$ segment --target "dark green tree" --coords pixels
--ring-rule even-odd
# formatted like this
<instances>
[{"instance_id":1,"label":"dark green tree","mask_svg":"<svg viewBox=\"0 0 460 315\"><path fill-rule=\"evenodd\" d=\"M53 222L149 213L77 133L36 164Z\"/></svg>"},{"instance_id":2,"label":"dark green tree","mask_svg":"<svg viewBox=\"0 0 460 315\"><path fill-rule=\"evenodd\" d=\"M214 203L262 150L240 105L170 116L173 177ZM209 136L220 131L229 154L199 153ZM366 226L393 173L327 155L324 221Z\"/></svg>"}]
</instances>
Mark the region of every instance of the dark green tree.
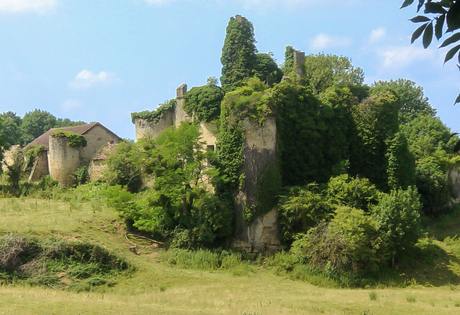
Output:
<instances>
[{"instance_id":1,"label":"dark green tree","mask_svg":"<svg viewBox=\"0 0 460 315\"><path fill-rule=\"evenodd\" d=\"M414 155L409 150L407 141L403 133L398 132L393 138L388 140L387 144L387 150L386 154L387 166L388 186L392 189L406 189L410 186L415 185L415 162Z\"/></svg>"},{"instance_id":2,"label":"dark green tree","mask_svg":"<svg viewBox=\"0 0 460 315\"><path fill-rule=\"evenodd\" d=\"M399 129L399 125L398 114L400 105L399 99L395 93L388 92L370 96L353 108L353 117L356 129L356 136L352 141L350 159L350 174L362 176L367 178L381 190L387 191L389 187L387 170L388 162L386 157L388 145L388 141L394 138Z\"/></svg>"},{"instance_id":3,"label":"dark green tree","mask_svg":"<svg viewBox=\"0 0 460 315\"><path fill-rule=\"evenodd\" d=\"M435 116L436 111L430 104L427 97L424 96L423 88L419 86L413 81L405 79L396 79L398 80L380 81L375 82L371 91L372 94L377 94L386 91L390 89L396 92L400 98L401 106L399 113L400 123L406 124L420 114L432 116Z\"/></svg>"},{"instance_id":4,"label":"dark green tree","mask_svg":"<svg viewBox=\"0 0 460 315\"><path fill-rule=\"evenodd\" d=\"M306 78L314 90L317 95L323 92L328 88L334 85L340 84L360 86L363 84L364 78L364 73L361 68L353 66L350 59L346 57L333 55L327 55L323 53L315 55L310 55L306 56L305 67L305 72Z\"/></svg>"},{"instance_id":5,"label":"dark green tree","mask_svg":"<svg viewBox=\"0 0 460 315\"><path fill-rule=\"evenodd\" d=\"M280 82L283 76L283 72L279 68L277 64L269 54L262 53L258 53L256 56L256 61L255 68L252 73L268 86L272 86L276 83Z\"/></svg>"},{"instance_id":6,"label":"dark green tree","mask_svg":"<svg viewBox=\"0 0 460 315\"><path fill-rule=\"evenodd\" d=\"M223 90L219 87L213 84L209 84L202 86L198 87L194 87L184 95L185 100L184 109L189 115L194 116L200 121L204 121L208 122L218 118L220 114L220 104L224 96Z\"/></svg>"},{"instance_id":7,"label":"dark green tree","mask_svg":"<svg viewBox=\"0 0 460 315\"><path fill-rule=\"evenodd\" d=\"M41 110L37 109L33 111L25 114L22 119L21 129L22 135L22 145L26 145L56 125L56 117L48 112Z\"/></svg>"},{"instance_id":8,"label":"dark green tree","mask_svg":"<svg viewBox=\"0 0 460 315\"><path fill-rule=\"evenodd\" d=\"M271 97L277 109L277 126L279 138L280 159L280 163L283 185L287 186L300 185L304 185L313 181L322 183L327 181L331 175L333 165L336 164L337 160L328 160L328 154L330 149L327 136L329 127L326 122L325 115L333 115L333 110L329 106L323 110L321 103L313 94L310 88L285 82L281 82L272 89Z\"/></svg>"},{"instance_id":9,"label":"dark green tree","mask_svg":"<svg viewBox=\"0 0 460 315\"><path fill-rule=\"evenodd\" d=\"M256 66L257 62L257 56L256 58L257 49L255 45L255 41L253 25L245 18L239 15L235 17L231 17L227 27L225 41L222 49L221 62L223 66L222 69L222 75L220 80L223 88L226 91L230 91L243 85L243 80L252 76L252 73Z\"/></svg>"},{"instance_id":10,"label":"dark green tree","mask_svg":"<svg viewBox=\"0 0 460 315\"><path fill-rule=\"evenodd\" d=\"M21 118L11 111L6 112L1 114L2 120L0 128L0 134L3 134L5 141L12 145L21 144L21 131L20 127L22 122Z\"/></svg>"}]
</instances>

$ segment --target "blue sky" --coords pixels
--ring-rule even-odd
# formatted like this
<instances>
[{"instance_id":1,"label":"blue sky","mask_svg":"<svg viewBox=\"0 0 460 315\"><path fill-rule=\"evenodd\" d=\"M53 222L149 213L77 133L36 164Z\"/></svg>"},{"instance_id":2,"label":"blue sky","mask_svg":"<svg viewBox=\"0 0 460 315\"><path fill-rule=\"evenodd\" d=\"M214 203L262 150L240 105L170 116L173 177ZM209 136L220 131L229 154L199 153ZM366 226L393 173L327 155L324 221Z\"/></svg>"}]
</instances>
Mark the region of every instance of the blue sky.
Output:
<instances>
[{"instance_id":1,"label":"blue sky","mask_svg":"<svg viewBox=\"0 0 460 315\"><path fill-rule=\"evenodd\" d=\"M425 93L443 121L456 132L460 132L458 117L460 105L454 106L453 102L460 91L459 73L453 60L443 65L445 50L438 50L436 44L425 50L420 41L410 45L410 36L417 26L407 20L416 15L414 6L400 10L401 0L133 0L0 0L0 112L12 111L21 116L37 108L48 111L57 117L90 122L98 121L124 138L134 139L134 127L130 119L130 112L154 109L161 103L175 96L175 88L184 83L191 87L205 84L208 76L221 77L220 55L225 36L225 29L230 17L240 13L253 23L259 52L273 52L278 63L283 62L285 46L290 45L309 54L321 52L349 57L355 65L364 69L367 85L379 80L404 78L412 80L424 88Z\"/></svg>"}]
</instances>

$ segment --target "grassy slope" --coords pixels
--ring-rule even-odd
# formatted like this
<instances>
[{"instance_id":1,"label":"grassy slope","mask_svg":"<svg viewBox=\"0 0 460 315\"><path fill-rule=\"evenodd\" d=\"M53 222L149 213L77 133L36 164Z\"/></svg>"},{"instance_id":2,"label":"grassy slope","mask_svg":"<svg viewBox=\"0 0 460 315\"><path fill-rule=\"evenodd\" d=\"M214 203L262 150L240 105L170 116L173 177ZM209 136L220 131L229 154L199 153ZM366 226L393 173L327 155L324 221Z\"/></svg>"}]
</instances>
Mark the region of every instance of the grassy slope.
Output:
<instances>
[{"instance_id":1,"label":"grassy slope","mask_svg":"<svg viewBox=\"0 0 460 315\"><path fill-rule=\"evenodd\" d=\"M89 240L98 243L133 263L138 269L130 278L118 279L118 284L112 288L105 288L100 292L80 293L32 287L10 286L0 288L0 314L227 314L460 314L460 288L459 283L449 284L449 279L458 279L459 262L447 254L439 258L444 266L425 267L416 282L430 284L424 287L417 285L403 289L336 289L320 288L301 281L291 281L262 269L255 273L249 273L245 276L236 276L226 272L211 272L173 268L153 262L152 250L140 249L147 254L137 256L129 251L130 243L124 238L122 230L116 222L116 214L108 209L89 203L63 202L35 199L0 199L0 233L15 232L42 235L55 234L71 239ZM452 236L457 230L446 227L447 223L441 223L432 229L442 231L443 236ZM377 300L371 300L369 294L373 291L377 293Z\"/></svg>"}]
</instances>

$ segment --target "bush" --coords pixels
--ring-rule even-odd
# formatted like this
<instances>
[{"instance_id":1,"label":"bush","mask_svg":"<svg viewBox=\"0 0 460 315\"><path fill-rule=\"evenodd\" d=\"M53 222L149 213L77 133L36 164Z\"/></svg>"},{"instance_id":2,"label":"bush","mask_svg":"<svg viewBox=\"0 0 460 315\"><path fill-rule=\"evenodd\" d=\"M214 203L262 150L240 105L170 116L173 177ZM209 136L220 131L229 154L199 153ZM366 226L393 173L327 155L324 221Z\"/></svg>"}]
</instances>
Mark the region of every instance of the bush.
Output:
<instances>
[{"instance_id":1,"label":"bush","mask_svg":"<svg viewBox=\"0 0 460 315\"><path fill-rule=\"evenodd\" d=\"M364 211L348 207L337 207L335 215L330 223L322 222L315 227L309 230L307 234L301 236L292 244L291 253L305 263L309 263L324 269L358 272L356 271L376 270L385 259L378 250L381 244L380 238L378 237L376 224L370 216L365 215Z\"/></svg>"},{"instance_id":2,"label":"bush","mask_svg":"<svg viewBox=\"0 0 460 315\"><path fill-rule=\"evenodd\" d=\"M394 190L387 194L382 195L378 205L372 209L372 216L378 226L378 230L383 242L387 248L389 254L394 258L398 258L411 248L416 244L421 234L421 223L420 218L421 204L419 200L419 195L415 187L410 187L406 190Z\"/></svg>"}]
</instances>

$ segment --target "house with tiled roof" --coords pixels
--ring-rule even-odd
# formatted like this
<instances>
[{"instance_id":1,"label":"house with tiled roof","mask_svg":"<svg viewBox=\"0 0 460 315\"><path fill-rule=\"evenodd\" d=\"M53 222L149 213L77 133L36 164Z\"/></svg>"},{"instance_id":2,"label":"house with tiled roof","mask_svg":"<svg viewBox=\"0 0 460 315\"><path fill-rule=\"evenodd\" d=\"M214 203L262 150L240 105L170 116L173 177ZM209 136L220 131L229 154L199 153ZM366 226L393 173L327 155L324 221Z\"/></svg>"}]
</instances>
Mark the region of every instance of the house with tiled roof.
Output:
<instances>
[{"instance_id":1,"label":"house with tiled roof","mask_svg":"<svg viewBox=\"0 0 460 315\"><path fill-rule=\"evenodd\" d=\"M34 163L31 173L29 177L29 181L34 181L38 180L45 175L50 174L51 178L66 186L73 185L74 181L72 175L83 163L88 164L96 155L101 148L108 143L114 144L123 140L110 130L98 122L89 124L60 128L52 128L27 145L25 149L42 146L43 149ZM75 133L84 137L87 141L87 145L83 147L70 147L67 137L54 137L53 133L59 130Z\"/></svg>"}]
</instances>

